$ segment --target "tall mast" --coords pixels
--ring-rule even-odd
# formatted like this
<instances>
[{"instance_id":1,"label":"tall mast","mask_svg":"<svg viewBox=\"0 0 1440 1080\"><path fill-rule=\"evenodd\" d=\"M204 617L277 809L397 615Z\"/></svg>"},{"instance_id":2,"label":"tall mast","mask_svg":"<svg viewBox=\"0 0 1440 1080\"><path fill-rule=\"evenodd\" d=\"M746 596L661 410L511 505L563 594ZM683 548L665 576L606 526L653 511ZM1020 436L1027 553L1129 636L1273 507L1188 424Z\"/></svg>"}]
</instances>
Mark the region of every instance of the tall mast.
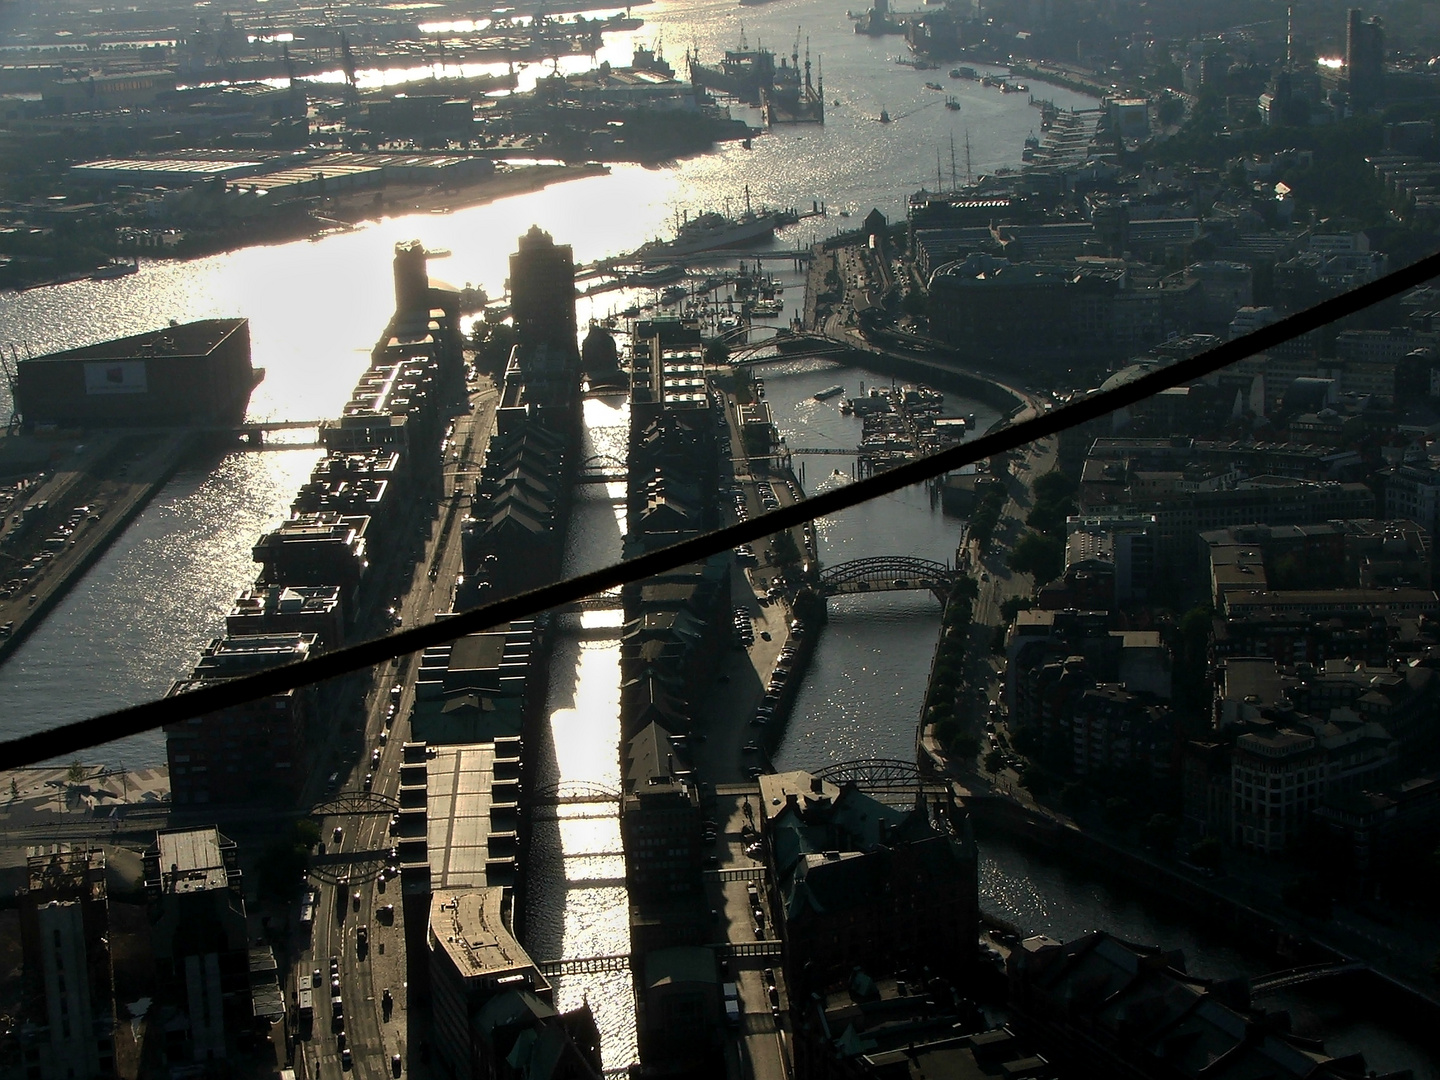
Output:
<instances>
[{"instance_id":1,"label":"tall mast","mask_svg":"<svg viewBox=\"0 0 1440 1080\"><path fill-rule=\"evenodd\" d=\"M965 134L965 148L966 164L967 186L973 183L972 173L971 152L969 133L967 127Z\"/></svg>"}]
</instances>

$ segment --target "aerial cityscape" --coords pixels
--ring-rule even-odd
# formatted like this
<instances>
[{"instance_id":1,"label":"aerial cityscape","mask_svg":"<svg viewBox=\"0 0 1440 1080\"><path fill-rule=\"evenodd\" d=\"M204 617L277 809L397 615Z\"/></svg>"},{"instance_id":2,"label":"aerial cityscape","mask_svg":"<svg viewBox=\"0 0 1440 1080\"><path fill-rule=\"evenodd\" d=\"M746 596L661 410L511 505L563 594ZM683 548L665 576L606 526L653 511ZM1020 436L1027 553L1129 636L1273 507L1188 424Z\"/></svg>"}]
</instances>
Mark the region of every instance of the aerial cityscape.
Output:
<instances>
[{"instance_id":1,"label":"aerial cityscape","mask_svg":"<svg viewBox=\"0 0 1440 1080\"><path fill-rule=\"evenodd\" d=\"M0 1076L35 1080L535 1080L609 1077L768 1080L1440 1080L1440 284L1417 275L1353 315L1330 307L1440 251L1440 6L1427 0L882 0L848 10L835 0L525 0L513 6L289 0L0 1L0 785ZM583 598L471 623L465 612L709 536L707 555ZM145 702L177 708L170 718L30 753L22 739ZM379 643L346 673L253 693L247 679ZM830 513L813 501L927 464L926 479ZM1240 359L1191 379L1188 364L1223 346ZM1055 434L975 446L1044 420ZM426 626L440 643L384 644Z\"/></svg>"}]
</instances>

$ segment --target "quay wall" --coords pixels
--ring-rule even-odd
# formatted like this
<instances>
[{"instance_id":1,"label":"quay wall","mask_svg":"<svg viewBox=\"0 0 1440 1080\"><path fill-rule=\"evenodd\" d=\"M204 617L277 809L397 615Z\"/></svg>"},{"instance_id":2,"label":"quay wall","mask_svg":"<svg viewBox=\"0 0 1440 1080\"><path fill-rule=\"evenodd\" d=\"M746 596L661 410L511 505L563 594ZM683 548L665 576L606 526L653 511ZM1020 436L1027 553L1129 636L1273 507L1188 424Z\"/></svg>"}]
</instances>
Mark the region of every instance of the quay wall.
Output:
<instances>
[{"instance_id":1,"label":"quay wall","mask_svg":"<svg viewBox=\"0 0 1440 1080\"><path fill-rule=\"evenodd\" d=\"M34 590L38 595L37 603L16 620L11 634L0 640L0 664L19 647L79 581L99 560L130 523L134 521L159 491L200 446L196 432L184 432L171 437L170 445L163 450L164 457L148 480L132 486L125 496L108 508L95 529L89 531L62 573L46 581L43 586Z\"/></svg>"},{"instance_id":2,"label":"quay wall","mask_svg":"<svg viewBox=\"0 0 1440 1080\"><path fill-rule=\"evenodd\" d=\"M847 341L848 351L842 354L826 354L843 363L866 367L929 385L976 400L1008 414L1024 406L1024 401L1008 387L983 373L944 362L939 358L929 358L905 354L894 350L858 347Z\"/></svg>"}]
</instances>

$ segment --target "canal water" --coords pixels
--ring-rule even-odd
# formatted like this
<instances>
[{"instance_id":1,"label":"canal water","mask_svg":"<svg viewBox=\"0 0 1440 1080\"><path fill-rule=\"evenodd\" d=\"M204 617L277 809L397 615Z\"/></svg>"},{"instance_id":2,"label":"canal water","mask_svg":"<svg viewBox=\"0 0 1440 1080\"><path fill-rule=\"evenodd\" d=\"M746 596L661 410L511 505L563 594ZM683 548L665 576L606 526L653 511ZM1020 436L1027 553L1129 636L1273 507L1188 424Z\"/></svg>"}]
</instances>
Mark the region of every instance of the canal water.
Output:
<instances>
[{"instance_id":1,"label":"canal water","mask_svg":"<svg viewBox=\"0 0 1440 1080\"><path fill-rule=\"evenodd\" d=\"M958 178L974 173L1017 165L1024 138L1039 126L1025 98L938 76L963 108L952 113L924 83L937 77L892 63L900 39L858 37L838 6L823 0L780 0L757 9L722 0L661 0L640 10L647 27L611 40L601 58L623 65L634 42L660 43L674 63L691 46L708 62L742 39L789 52L799 26L824 74L828 107L825 127L794 127L659 168L615 167L610 174L455 212L394 218L322 239L250 248L184 264L147 263L133 276L0 296L0 343L42 353L198 317L250 317L256 364L268 370L250 405L255 419L310 419L337 415L394 305L389 265L394 242L416 238L455 254L431 273L502 295L514 240L533 222L572 246L580 263L630 250L649 237L668 234L677 216L709 209L826 204L831 212L781 232L776 246L794 248L856 223L872 206L895 218L910 191L948 185L953 157ZM253 576L250 545L270 520L283 516L317 453L299 450L233 455L179 474L0 672L0 735L12 735L162 694L220 629L230 600ZM780 767L813 767L857 757L913 758L914 729L938 627L936 602L917 593L837 600L776 758ZM613 815L573 803L535 829L525 936L536 956L590 956L626 952L628 935L618 828ZM1100 925L1125 938L1184 948L1194 970L1210 975L1252 970L1254 962L1104 885L989 841L982 852L982 905L1028 928L1064 938ZM535 749L543 782L618 788L618 648L605 612L560 627L548 709L550 737ZM920 488L820 522L821 557L829 564L864 555L901 554L952 560L959 534ZM837 382L851 395L885 377L820 361L784 361L761 369L780 430L793 446L852 446L859 424L812 394ZM607 1068L634 1059L628 978L560 979L561 1006L588 999L602 1023ZM577 508L565 569L576 572L616 558L624 521L611 492L589 487ZM1437 1080L1419 1047L1342 1017L1331 1049L1362 1048L1375 1068L1408 1062L1422 1080ZM625 413L617 403L589 401L586 428L596 447L624 445ZM163 761L163 741L152 735L115 744L86 757L129 766ZM849 458L804 458L806 491L846 482ZM580 305L581 323L649 297L610 292ZM1036 86L1063 108L1094 105L1079 94ZM983 406L954 399L950 405L985 427L994 417ZM797 277L787 275L787 309L803 300ZM411 76L396 70L373 76L393 85ZM895 122L874 122L883 107Z\"/></svg>"},{"instance_id":2,"label":"canal water","mask_svg":"<svg viewBox=\"0 0 1440 1080\"><path fill-rule=\"evenodd\" d=\"M620 610L593 610L557 619L551 666L546 726L525 753L533 756L533 784L538 791L554 787L565 801L553 810L536 809L530 842L524 944L534 957L569 959L629 953L628 897L616 799L604 797L620 790ZM624 483L578 485L562 570L568 575L597 569L620 559L625 525ZM635 1060L634 997L629 974L618 972L556 978L556 1006L566 1010L589 1000L600 1028L605 1068L623 1068ZM622 397L585 399L583 457L601 455L626 460L629 410Z\"/></svg>"}]
</instances>

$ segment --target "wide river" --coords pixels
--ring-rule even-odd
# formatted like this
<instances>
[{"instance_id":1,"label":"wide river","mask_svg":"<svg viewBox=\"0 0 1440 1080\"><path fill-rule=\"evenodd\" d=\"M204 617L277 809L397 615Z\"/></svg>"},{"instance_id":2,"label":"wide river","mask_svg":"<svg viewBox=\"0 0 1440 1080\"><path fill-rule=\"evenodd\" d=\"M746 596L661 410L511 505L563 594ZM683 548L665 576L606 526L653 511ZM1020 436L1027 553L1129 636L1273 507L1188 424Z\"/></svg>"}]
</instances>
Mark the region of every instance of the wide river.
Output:
<instances>
[{"instance_id":1,"label":"wide river","mask_svg":"<svg viewBox=\"0 0 1440 1080\"><path fill-rule=\"evenodd\" d=\"M245 315L251 322L255 363L268 372L250 402L256 419L308 419L337 415L393 307L389 259L395 242L414 238L454 253L431 272L501 295L516 238L534 222L574 249L577 263L622 252L669 231L678 213L762 205L831 209L782 233L776 243L791 248L850 225L873 206L892 218L904 213L906 195L968 169L975 173L1018 165L1023 139L1039 127L1024 94L1010 95L894 64L901 39L857 37L838 2L788 0L743 9L723 0L660 0L640 9L645 28L609 38L600 58L625 65L635 43L660 44L677 68L687 47L711 62L742 39L788 52L799 34L824 72L828 123L787 129L660 168L616 167L608 174L452 213L390 219L324 239L250 248L188 263L147 263L132 277L0 295L0 340L40 353L196 318ZM253 579L250 544L269 522L282 516L318 454L315 450L237 454L178 475L0 672L0 737L161 695L216 634L234 594ZM781 767L809 767L856 757L912 757L915 724L939 621L930 599L898 593L836 603L776 760ZM1086 877L1046 864L1005 845L987 844L982 853L982 906L1023 926L1064 938L1100 925L1124 937L1185 949L1194 969L1209 975L1255 970L1256 961ZM626 950L623 873L613 816L538 828L527 936L536 955L598 955ZM559 643L556 668L575 675L552 683L550 769L563 779L616 784L618 665L612 643L590 631ZM819 523L823 559L833 562L872 553L952 559L958 532L918 490ZM853 445L859 425L811 395L837 381L852 393L880 376L814 361L773 364L763 373L779 426L793 445ZM1376 1068L1414 1067L1420 1080L1438 1077L1419 1048L1363 1022L1325 1014L1332 1050L1363 1048ZM634 1054L626 980L560 988L563 1006L588 996L603 1022L607 1067L625 1066ZM567 569L580 569L617 556L621 527L611 503L592 487L592 502L580 507ZM152 735L101 748L91 759L134 766L164 761L163 741ZM586 424L598 447L623 439L624 410L590 401ZM844 458L807 458L807 491L843 482ZM580 317L603 316L633 299L615 292L581 302ZM1035 86L1062 107L1091 107L1094 101L1059 89ZM405 83L414 71L366 74L370 82ZM955 402L984 427L994 416L975 403ZM803 299L799 279L787 274L787 307ZM951 92L961 100L958 113L942 107ZM938 76L946 94L924 88ZM895 122L874 122L883 107Z\"/></svg>"}]
</instances>

